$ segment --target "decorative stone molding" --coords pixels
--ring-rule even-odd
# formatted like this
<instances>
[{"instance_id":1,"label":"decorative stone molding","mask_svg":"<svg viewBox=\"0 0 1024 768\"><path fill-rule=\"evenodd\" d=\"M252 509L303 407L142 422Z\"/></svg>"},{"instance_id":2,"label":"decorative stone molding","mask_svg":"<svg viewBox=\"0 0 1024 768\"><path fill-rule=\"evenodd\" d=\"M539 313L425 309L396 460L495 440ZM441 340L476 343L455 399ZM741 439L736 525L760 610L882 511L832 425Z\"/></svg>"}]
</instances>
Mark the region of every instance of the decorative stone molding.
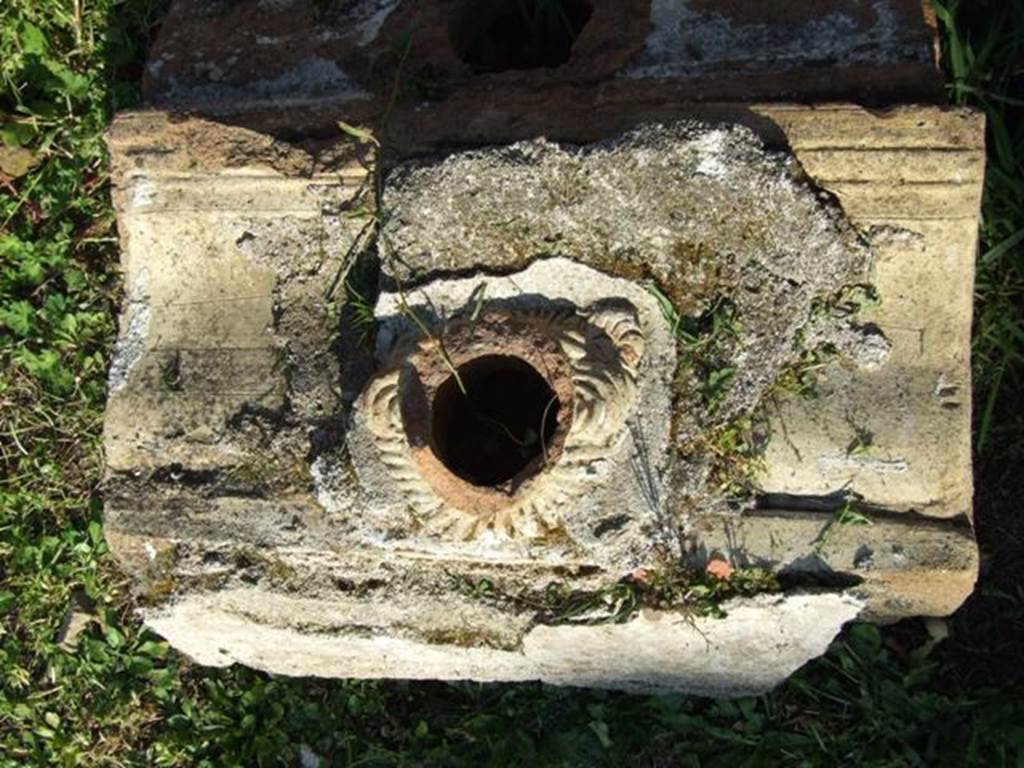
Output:
<instances>
[{"instance_id":1,"label":"decorative stone molding","mask_svg":"<svg viewBox=\"0 0 1024 768\"><path fill-rule=\"evenodd\" d=\"M943 88L929 55L935 21L918 0L768 4L682 0L586 0L570 38L528 57L476 55L514 2L430 0L240 3L176 0L155 45L144 88L149 111L118 115L109 137L127 296L105 421L105 536L145 597L144 619L180 650L205 664L245 663L279 674L543 681L628 689L747 695L763 692L823 649L847 620L948 614L970 592L978 562L971 527L969 344L973 263L984 168L984 122L970 110L935 107ZM584 626L465 589L486 580L508 596L538 595L554 583L574 594L604 595L626 575L704 567L712 557L834 587L811 595L795 590L726 603L727 619L697 618L681 606ZM375 342L338 319L338 302L352 284L374 297ZM830 345L840 355L800 369L818 385L814 401L780 391L812 343ZM741 494L713 462L748 457L760 467ZM838 294L867 282L882 302L832 311ZM855 494L875 525L834 526L847 494ZM338 129L338 121L372 130L380 144ZM376 269L367 247L374 238L388 251ZM395 89L397 66L417 87Z\"/></svg>"},{"instance_id":2,"label":"decorative stone molding","mask_svg":"<svg viewBox=\"0 0 1024 768\"><path fill-rule=\"evenodd\" d=\"M473 539L485 530L499 536L533 538L559 529L565 501L598 481L600 465L613 445L626 437L626 422L635 405L637 371L643 360L645 340L633 306L624 301L577 308L561 307L540 312L509 308L486 311L478 317L454 319L429 338L416 328L400 337L383 372L372 379L356 405L384 463L432 535L457 540ZM551 396L533 401L540 420L524 426L521 437L511 433L512 427L484 414L474 413L477 432L462 438L516 447L524 454L522 463L491 482L469 477L446 447L457 401L472 400L479 386L498 387L509 400L526 396L516 388L532 375ZM513 459L498 456L491 464ZM459 379L469 392L460 392Z\"/></svg>"}]
</instances>

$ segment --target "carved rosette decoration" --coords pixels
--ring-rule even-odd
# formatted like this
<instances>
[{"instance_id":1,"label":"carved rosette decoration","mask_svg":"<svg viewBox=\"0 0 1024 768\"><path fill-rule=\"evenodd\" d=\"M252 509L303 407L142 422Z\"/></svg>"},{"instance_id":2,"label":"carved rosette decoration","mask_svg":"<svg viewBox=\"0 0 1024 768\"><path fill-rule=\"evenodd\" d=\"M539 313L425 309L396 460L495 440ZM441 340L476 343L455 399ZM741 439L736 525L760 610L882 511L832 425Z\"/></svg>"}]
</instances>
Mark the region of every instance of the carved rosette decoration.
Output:
<instances>
[{"instance_id":1,"label":"carved rosette decoration","mask_svg":"<svg viewBox=\"0 0 1024 768\"><path fill-rule=\"evenodd\" d=\"M481 539L529 539L556 534L565 527L561 512L592 484L600 481L606 458L627 435L626 421L635 407L638 372L644 360L645 340L634 306L625 300L608 300L580 308L565 305L543 310L493 306L450 321L428 335L413 326L399 335L384 366L368 384L357 403L357 421L365 427L380 458L425 536L457 541ZM489 465L488 443L502 440L521 448L521 455L494 458L508 466L507 477ZM491 417L475 405L484 411L498 410L526 417L517 421ZM473 476L462 464L482 465ZM519 406L532 400L533 410Z\"/></svg>"}]
</instances>

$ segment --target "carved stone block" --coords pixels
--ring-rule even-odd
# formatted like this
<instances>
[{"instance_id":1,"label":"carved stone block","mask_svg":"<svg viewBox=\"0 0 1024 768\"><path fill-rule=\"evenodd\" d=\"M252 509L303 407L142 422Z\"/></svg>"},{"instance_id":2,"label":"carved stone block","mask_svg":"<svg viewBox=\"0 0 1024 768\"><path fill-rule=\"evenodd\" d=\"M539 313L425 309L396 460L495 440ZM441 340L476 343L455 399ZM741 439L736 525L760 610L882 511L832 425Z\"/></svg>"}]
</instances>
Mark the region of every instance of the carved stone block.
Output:
<instances>
[{"instance_id":1,"label":"carved stone block","mask_svg":"<svg viewBox=\"0 0 1024 768\"><path fill-rule=\"evenodd\" d=\"M978 558L971 530L969 333L975 237L984 167L983 124L974 112L921 104L942 95L930 55L934 20L911 0L762 3L571 0L563 26L527 39L502 2L357 2L177 0L147 68L149 110L119 115L109 135L127 291L104 431L108 465L105 535L138 586L147 623L202 664L243 663L284 674L528 681L739 696L766 690L825 648L846 621L948 614L972 589Z\"/></svg>"}]
</instances>

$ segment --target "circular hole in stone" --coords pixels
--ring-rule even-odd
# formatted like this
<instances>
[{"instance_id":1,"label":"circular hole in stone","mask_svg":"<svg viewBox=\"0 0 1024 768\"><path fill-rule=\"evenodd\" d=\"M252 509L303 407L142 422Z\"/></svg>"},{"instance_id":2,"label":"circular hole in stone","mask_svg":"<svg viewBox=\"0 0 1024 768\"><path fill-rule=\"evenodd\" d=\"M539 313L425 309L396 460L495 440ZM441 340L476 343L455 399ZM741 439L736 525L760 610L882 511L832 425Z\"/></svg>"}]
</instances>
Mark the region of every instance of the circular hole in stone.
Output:
<instances>
[{"instance_id":1,"label":"circular hole in stone","mask_svg":"<svg viewBox=\"0 0 1024 768\"><path fill-rule=\"evenodd\" d=\"M455 475L476 486L497 486L514 478L532 465L538 470L546 448L550 445L558 424L559 400L547 382L536 369L520 358L507 355L485 355L458 366L458 373L468 395L463 393L454 375L449 376L437 390L431 409L432 447L437 458Z\"/></svg>"},{"instance_id":2,"label":"circular hole in stone","mask_svg":"<svg viewBox=\"0 0 1024 768\"><path fill-rule=\"evenodd\" d=\"M450 27L451 42L459 58L478 72L496 72L560 66L569 60L574 42L592 15L592 6L584 0L467 0L461 6Z\"/></svg>"}]
</instances>

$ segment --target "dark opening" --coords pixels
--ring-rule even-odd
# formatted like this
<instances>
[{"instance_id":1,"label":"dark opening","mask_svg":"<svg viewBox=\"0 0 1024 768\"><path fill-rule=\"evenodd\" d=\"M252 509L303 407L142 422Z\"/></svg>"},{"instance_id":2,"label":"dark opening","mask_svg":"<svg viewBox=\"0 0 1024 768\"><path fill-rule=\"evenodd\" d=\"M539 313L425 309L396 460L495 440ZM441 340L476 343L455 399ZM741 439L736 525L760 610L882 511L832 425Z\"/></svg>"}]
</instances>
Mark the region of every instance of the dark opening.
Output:
<instances>
[{"instance_id":1,"label":"dark opening","mask_svg":"<svg viewBox=\"0 0 1024 768\"><path fill-rule=\"evenodd\" d=\"M457 369L468 395L463 394L453 374L438 389L432 408L433 449L438 458L453 474L476 486L495 486L512 479L544 453L556 431L560 403L556 395L539 372L520 358L504 355L486 355L464 364Z\"/></svg>"},{"instance_id":2,"label":"dark opening","mask_svg":"<svg viewBox=\"0 0 1024 768\"><path fill-rule=\"evenodd\" d=\"M560 66L569 60L573 44L591 16L592 8L586 0L466 0L451 27L452 44L460 58L479 72L495 72Z\"/></svg>"}]
</instances>

